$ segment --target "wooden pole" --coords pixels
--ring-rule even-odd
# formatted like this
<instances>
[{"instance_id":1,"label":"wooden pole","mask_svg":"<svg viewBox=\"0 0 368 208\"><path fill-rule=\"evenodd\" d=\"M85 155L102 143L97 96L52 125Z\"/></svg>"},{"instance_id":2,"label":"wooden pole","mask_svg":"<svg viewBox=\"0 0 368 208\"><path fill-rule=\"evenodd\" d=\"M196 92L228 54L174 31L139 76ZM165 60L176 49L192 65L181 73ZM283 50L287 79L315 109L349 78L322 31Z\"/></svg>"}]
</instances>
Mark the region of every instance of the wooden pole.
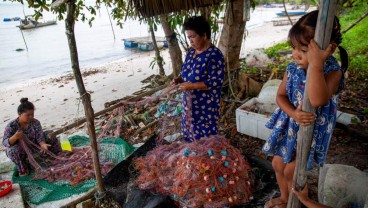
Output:
<instances>
[{"instance_id":1,"label":"wooden pole","mask_svg":"<svg viewBox=\"0 0 368 208\"><path fill-rule=\"evenodd\" d=\"M151 19L151 23L149 25L152 41L154 46L155 54L158 66L159 66L159 73L161 76L165 76L165 73L162 62L163 62L163 58L160 55L159 48L158 48L154 32L153 25L152 27L153 23L153 19Z\"/></svg>"},{"instance_id":2,"label":"wooden pole","mask_svg":"<svg viewBox=\"0 0 368 208\"><path fill-rule=\"evenodd\" d=\"M101 172L100 168L96 137L94 124L93 109L91 105L91 101L90 94L86 92L83 81L79 66L78 54L76 42L74 33L75 17L75 11L76 9L75 0L71 0L66 3L67 15L65 20L66 28L66 33L69 45L70 54L71 58L71 62L73 71L77 85L82 100L87 121L87 126L88 128L90 141L92 149L92 154L94 166L95 174L97 182L97 190L99 195L103 197L104 191L105 192L103 184Z\"/></svg>"},{"instance_id":3,"label":"wooden pole","mask_svg":"<svg viewBox=\"0 0 368 208\"><path fill-rule=\"evenodd\" d=\"M307 164L311 145L314 126L314 122L307 126L300 126L297 137L296 165L294 174L293 179L293 186L298 190L302 190L307 182L307 177L306 173L307 169ZM314 40L317 42L318 46L322 49L326 49L330 43L330 39L332 31L333 23L335 15L335 11L337 0L321 0L320 4L321 6L319 11ZM303 102L302 111L309 112L315 112L315 108L311 104L309 100L308 91L309 78L310 74L310 68L307 71L307 79L304 90L304 97ZM301 204L298 198L291 192L289 195L288 208L299 208Z\"/></svg>"}]
</instances>

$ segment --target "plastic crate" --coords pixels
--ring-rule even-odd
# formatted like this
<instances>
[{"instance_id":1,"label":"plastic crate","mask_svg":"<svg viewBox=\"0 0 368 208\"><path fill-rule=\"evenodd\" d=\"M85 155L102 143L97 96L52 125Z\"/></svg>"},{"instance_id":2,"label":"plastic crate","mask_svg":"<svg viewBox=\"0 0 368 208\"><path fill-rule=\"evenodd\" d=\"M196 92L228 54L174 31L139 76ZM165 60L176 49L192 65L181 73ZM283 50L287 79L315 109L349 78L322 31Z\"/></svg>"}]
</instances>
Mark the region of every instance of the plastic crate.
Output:
<instances>
[{"instance_id":1,"label":"plastic crate","mask_svg":"<svg viewBox=\"0 0 368 208\"><path fill-rule=\"evenodd\" d=\"M265 125L271 115L278 106L274 103L264 103L260 102L258 98L253 98L241 106L236 110L236 117L237 131L247 135L265 140L267 139L271 132L271 129L266 128Z\"/></svg>"}]
</instances>

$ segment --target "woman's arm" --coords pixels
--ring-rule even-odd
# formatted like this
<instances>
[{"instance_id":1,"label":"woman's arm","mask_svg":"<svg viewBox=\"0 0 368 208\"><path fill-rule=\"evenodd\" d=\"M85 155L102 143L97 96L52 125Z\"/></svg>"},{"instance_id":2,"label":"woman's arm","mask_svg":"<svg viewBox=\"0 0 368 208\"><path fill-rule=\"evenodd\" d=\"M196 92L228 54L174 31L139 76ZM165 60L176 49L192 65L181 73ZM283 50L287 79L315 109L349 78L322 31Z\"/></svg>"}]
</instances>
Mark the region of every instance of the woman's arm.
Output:
<instances>
[{"instance_id":1,"label":"woman's arm","mask_svg":"<svg viewBox=\"0 0 368 208\"><path fill-rule=\"evenodd\" d=\"M308 197L308 191L307 184L302 191L296 191L295 188L292 188L293 193L297 196L301 203L302 203L308 208L331 208L331 207L324 205L312 200Z\"/></svg>"},{"instance_id":2,"label":"woman's arm","mask_svg":"<svg viewBox=\"0 0 368 208\"><path fill-rule=\"evenodd\" d=\"M316 117L315 114L307 112L303 112L302 109L302 103L296 108L292 105L288 98L286 88L286 84L288 77L286 72L285 72L283 80L278 89L277 95L276 98L276 102L283 112L284 112L292 118L298 123L303 126L308 125L315 120Z\"/></svg>"},{"instance_id":3,"label":"woman's arm","mask_svg":"<svg viewBox=\"0 0 368 208\"><path fill-rule=\"evenodd\" d=\"M194 83L188 82L184 82L179 85L179 88L184 91L195 90L208 90L208 89L207 85L203 82L198 82Z\"/></svg>"},{"instance_id":4,"label":"woman's arm","mask_svg":"<svg viewBox=\"0 0 368 208\"><path fill-rule=\"evenodd\" d=\"M23 132L21 130L17 130L15 134L8 139L8 143L11 145L12 145L18 141L19 140L23 138Z\"/></svg>"},{"instance_id":5,"label":"woman's arm","mask_svg":"<svg viewBox=\"0 0 368 208\"><path fill-rule=\"evenodd\" d=\"M22 131L18 130L18 125L15 124L14 121L11 121L6 127L4 133L3 141L2 142L5 147L9 148L14 144L20 139L23 138L23 134Z\"/></svg>"}]
</instances>

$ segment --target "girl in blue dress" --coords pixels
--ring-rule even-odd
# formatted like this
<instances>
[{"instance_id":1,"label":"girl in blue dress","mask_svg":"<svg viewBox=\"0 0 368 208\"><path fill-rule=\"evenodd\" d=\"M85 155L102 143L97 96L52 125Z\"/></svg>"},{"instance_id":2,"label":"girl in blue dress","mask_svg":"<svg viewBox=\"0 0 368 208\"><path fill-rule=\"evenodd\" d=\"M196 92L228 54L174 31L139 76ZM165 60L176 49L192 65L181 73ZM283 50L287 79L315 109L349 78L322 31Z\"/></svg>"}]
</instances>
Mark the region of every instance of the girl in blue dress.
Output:
<instances>
[{"instance_id":1,"label":"girl in blue dress","mask_svg":"<svg viewBox=\"0 0 368 208\"><path fill-rule=\"evenodd\" d=\"M266 125L269 128L274 129L262 149L266 155L273 155L272 165L276 173L276 178L280 189L281 197L266 202L265 207L286 207L292 183L294 173L297 142L297 134L300 125L305 126L309 125L314 121L314 129L307 167L308 169L312 169L312 165L314 160L320 167L325 161L329 144L336 122L336 118L338 94L342 90L344 85L343 78L343 72L347 67L347 57L346 52L343 48L339 47L342 64L341 68L337 61L332 55L336 48L341 42L340 24L337 18L335 18L330 44L326 50L321 50L313 39L314 37L318 15L318 11L313 11L300 18L296 24L289 30L289 40L292 47L292 55L294 62L288 64L283 80L278 90L276 100L279 107L275 111ZM317 109L315 114L301 111L306 79L306 72L309 66L310 76L308 87L308 94L311 104Z\"/></svg>"},{"instance_id":2,"label":"girl in blue dress","mask_svg":"<svg viewBox=\"0 0 368 208\"><path fill-rule=\"evenodd\" d=\"M210 25L202 16L189 18L184 24L184 28L190 41L192 47L188 52L181 70L179 77L174 80L176 84L179 84L179 88L184 91L183 101L182 128L183 138L189 142L208 136L217 134L217 125L219 117L219 107L221 95L221 90L224 78L224 59L220 50L212 44L210 40L211 34Z\"/></svg>"}]
</instances>

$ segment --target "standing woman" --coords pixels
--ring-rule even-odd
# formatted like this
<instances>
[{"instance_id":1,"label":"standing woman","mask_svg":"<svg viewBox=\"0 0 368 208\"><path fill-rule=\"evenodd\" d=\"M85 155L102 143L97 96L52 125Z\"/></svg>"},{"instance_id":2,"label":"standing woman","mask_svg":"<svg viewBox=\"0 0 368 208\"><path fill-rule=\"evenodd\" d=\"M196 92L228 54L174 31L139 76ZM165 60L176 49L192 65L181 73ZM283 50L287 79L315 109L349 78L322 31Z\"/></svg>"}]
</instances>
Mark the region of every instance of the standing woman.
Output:
<instances>
[{"instance_id":1,"label":"standing woman","mask_svg":"<svg viewBox=\"0 0 368 208\"><path fill-rule=\"evenodd\" d=\"M218 130L217 126L219 118L219 107L221 95L221 90L224 78L224 58L220 50L211 43L211 31L209 23L201 16L195 16L188 19L183 26L186 31L189 40L192 47L189 50L187 54L179 76L174 80L175 84L179 84L179 88L184 91L183 102L182 127L182 131L184 139L189 142L212 135L216 135Z\"/></svg>"},{"instance_id":2,"label":"standing woman","mask_svg":"<svg viewBox=\"0 0 368 208\"><path fill-rule=\"evenodd\" d=\"M33 103L29 102L27 98L23 98L19 101L22 103L18 106L18 118L13 120L6 126L2 143L6 148L6 153L9 158L14 162L19 172L19 176L24 176L29 174L30 168L26 153L19 143L19 141L23 139L27 139L39 146L40 146L41 150L49 150L56 154L61 151L60 145L57 139L55 138L48 139L45 135L42 129L40 122L34 118L34 112L35 108Z\"/></svg>"}]
</instances>

